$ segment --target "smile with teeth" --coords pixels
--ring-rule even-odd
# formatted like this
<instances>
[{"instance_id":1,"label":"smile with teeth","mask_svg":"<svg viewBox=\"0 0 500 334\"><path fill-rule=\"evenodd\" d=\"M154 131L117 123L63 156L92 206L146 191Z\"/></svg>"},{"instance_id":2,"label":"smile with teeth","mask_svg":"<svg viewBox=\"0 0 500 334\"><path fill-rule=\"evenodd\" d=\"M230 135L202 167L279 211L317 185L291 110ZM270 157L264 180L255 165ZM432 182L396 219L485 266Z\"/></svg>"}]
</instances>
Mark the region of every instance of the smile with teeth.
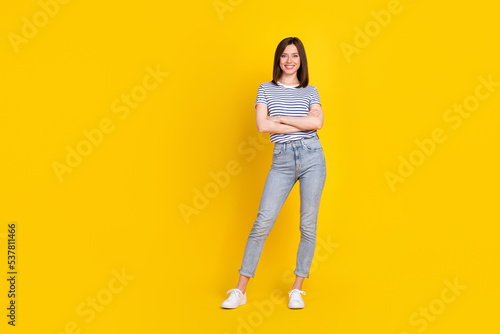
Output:
<instances>
[{"instance_id":1,"label":"smile with teeth","mask_svg":"<svg viewBox=\"0 0 500 334\"><path fill-rule=\"evenodd\" d=\"M286 68L289 69L293 68L295 66L293 65L285 65Z\"/></svg>"}]
</instances>

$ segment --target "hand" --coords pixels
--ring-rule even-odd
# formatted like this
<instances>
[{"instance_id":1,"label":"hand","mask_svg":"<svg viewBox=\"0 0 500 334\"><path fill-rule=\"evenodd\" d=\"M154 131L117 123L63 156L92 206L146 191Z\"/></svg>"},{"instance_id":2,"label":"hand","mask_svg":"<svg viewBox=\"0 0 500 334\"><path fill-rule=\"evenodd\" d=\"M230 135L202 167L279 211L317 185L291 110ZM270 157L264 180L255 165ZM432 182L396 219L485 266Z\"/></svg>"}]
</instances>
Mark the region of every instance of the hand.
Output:
<instances>
[{"instance_id":1,"label":"hand","mask_svg":"<svg viewBox=\"0 0 500 334\"><path fill-rule=\"evenodd\" d=\"M308 114L308 116L319 116L321 111L320 110L319 108L314 108L310 110Z\"/></svg>"},{"instance_id":2,"label":"hand","mask_svg":"<svg viewBox=\"0 0 500 334\"><path fill-rule=\"evenodd\" d=\"M279 116L267 116L267 120L269 120L277 123L281 123L281 117Z\"/></svg>"}]
</instances>

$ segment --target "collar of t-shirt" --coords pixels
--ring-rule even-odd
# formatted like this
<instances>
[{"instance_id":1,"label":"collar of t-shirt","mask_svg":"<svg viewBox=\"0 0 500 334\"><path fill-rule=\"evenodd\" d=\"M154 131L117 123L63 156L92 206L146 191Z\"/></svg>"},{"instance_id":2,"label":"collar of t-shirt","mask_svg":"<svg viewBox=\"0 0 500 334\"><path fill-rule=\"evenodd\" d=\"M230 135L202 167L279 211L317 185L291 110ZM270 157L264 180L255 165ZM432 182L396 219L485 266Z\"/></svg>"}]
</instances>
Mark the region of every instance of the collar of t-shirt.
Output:
<instances>
[{"instance_id":1,"label":"collar of t-shirt","mask_svg":"<svg viewBox=\"0 0 500 334\"><path fill-rule=\"evenodd\" d=\"M290 88L294 88L298 85L285 85L278 81L277 80L278 84L279 84L283 86L283 87Z\"/></svg>"}]
</instances>

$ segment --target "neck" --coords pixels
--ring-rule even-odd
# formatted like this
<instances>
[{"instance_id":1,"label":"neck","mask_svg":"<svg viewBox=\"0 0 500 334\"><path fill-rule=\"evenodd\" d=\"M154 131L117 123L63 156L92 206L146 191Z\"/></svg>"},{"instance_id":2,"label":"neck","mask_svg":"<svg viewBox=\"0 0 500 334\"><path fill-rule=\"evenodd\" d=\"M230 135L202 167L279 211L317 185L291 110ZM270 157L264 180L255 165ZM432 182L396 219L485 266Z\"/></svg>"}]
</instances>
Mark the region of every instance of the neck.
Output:
<instances>
[{"instance_id":1,"label":"neck","mask_svg":"<svg viewBox=\"0 0 500 334\"><path fill-rule=\"evenodd\" d=\"M294 75L282 75L278 81L279 81L284 84L297 84L299 83L297 78L296 74L292 74Z\"/></svg>"}]
</instances>

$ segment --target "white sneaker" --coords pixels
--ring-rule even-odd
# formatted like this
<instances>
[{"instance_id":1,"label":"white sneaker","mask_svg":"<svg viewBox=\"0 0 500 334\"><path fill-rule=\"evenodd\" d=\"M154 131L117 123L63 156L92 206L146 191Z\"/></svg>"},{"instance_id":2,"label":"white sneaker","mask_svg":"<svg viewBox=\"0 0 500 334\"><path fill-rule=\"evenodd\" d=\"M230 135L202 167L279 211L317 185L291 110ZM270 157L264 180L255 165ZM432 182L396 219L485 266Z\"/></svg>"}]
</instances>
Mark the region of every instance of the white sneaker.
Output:
<instances>
[{"instance_id":1,"label":"white sneaker","mask_svg":"<svg viewBox=\"0 0 500 334\"><path fill-rule=\"evenodd\" d=\"M289 292L289 300L288 307L291 309L299 309L304 308L304 302L302 298L301 294L305 295L306 293L305 292L298 289L294 289Z\"/></svg>"},{"instance_id":2,"label":"white sneaker","mask_svg":"<svg viewBox=\"0 0 500 334\"><path fill-rule=\"evenodd\" d=\"M246 304L247 300L246 299L246 291L244 294L238 289L231 289L226 293L231 293L230 295L221 305L222 308L231 309L237 308L240 305Z\"/></svg>"}]
</instances>

